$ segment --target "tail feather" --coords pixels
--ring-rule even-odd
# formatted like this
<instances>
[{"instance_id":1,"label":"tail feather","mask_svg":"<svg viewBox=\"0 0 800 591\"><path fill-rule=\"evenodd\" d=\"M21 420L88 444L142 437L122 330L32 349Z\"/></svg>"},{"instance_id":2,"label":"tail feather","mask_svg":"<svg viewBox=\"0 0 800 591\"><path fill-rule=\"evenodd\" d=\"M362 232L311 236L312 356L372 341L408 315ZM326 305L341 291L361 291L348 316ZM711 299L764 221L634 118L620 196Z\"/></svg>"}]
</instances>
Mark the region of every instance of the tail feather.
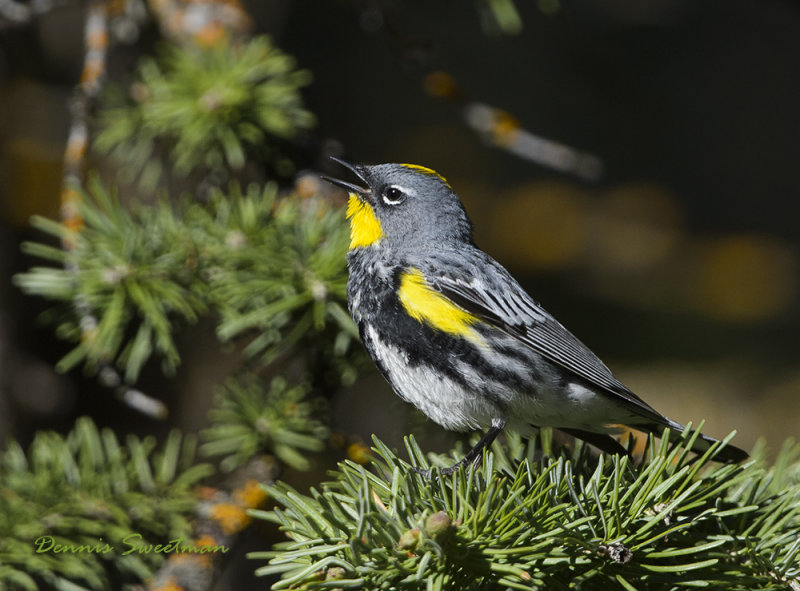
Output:
<instances>
[{"instance_id":1,"label":"tail feather","mask_svg":"<svg viewBox=\"0 0 800 591\"><path fill-rule=\"evenodd\" d=\"M727 463L739 463L749 458L749 453L729 443L715 453L714 460ZM686 426L665 417L663 423L652 423L645 425L635 425L635 428L655 435L660 437L667 426L672 431L678 434L682 433ZM700 454L705 453L712 445L718 443L719 440L699 432L691 451Z\"/></svg>"},{"instance_id":2,"label":"tail feather","mask_svg":"<svg viewBox=\"0 0 800 591\"><path fill-rule=\"evenodd\" d=\"M609 454L628 455L628 450L614 438L607 434L591 432L572 428L566 428L560 427L558 430L588 443ZM730 444L726 444L722 449L718 450L714 458L717 461L728 463L739 463L749 458L749 454L743 450ZM636 429L661 437L665 428L669 427L676 434L682 433L685 427L679 423L665 418L663 423L654 423L639 425L634 425ZM692 448L693 452L700 454L705 453L711 446L719 441L715 438L699 433Z\"/></svg>"}]
</instances>

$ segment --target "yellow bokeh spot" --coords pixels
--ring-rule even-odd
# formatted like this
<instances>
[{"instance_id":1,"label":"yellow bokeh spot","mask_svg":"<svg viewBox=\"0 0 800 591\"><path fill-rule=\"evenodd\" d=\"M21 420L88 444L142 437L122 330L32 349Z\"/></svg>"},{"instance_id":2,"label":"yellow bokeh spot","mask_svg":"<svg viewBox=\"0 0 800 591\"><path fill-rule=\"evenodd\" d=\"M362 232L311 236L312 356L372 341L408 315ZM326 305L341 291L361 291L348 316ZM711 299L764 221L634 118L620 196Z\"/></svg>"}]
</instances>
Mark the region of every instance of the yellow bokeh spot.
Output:
<instances>
[{"instance_id":1,"label":"yellow bokeh spot","mask_svg":"<svg viewBox=\"0 0 800 591\"><path fill-rule=\"evenodd\" d=\"M205 534L195 539L194 544L195 546L200 547L205 546L209 546L213 547L218 545L218 541L211 535Z\"/></svg>"},{"instance_id":2,"label":"yellow bokeh spot","mask_svg":"<svg viewBox=\"0 0 800 591\"><path fill-rule=\"evenodd\" d=\"M521 125L519 121L514 116L507 112L499 109L493 109L494 116L490 131L493 141L501 146L508 146L512 144L516 141Z\"/></svg>"},{"instance_id":3,"label":"yellow bokeh spot","mask_svg":"<svg viewBox=\"0 0 800 591\"><path fill-rule=\"evenodd\" d=\"M153 591L185 591L185 588L179 585L175 577L169 576L163 584L158 586L152 587Z\"/></svg>"},{"instance_id":4,"label":"yellow bokeh spot","mask_svg":"<svg viewBox=\"0 0 800 591\"><path fill-rule=\"evenodd\" d=\"M237 504L229 503L218 503L211 508L211 518L218 523L224 532L229 533L235 533L243 529L250 523L251 519L244 509Z\"/></svg>"},{"instance_id":5,"label":"yellow bokeh spot","mask_svg":"<svg viewBox=\"0 0 800 591\"><path fill-rule=\"evenodd\" d=\"M494 209L491 221L492 240L499 248L498 258L518 268L558 268L574 263L583 250L587 240L588 224L586 198L581 191L563 183L542 182L523 185L504 195Z\"/></svg>"},{"instance_id":6,"label":"yellow bokeh spot","mask_svg":"<svg viewBox=\"0 0 800 591\"><path fill-rule=\"evenodd\" d=\"M196 553L192 550L180 552L171 556L171 560L175 562L181 562L191 564L193 568L207 568L211 566L213 562L213 554ZM190 544L184 546L193 546L198 549L205 547L213 548L218 546L218 542L210 535L206 534L197 538Z\"/></svg>"},{"instance_id":7,"label":"yellow bokeh spot","mask_svg":"<svg viewBox=\"0 0 800 591\"><path fill-rule=\"evenodd\" d=\"M796 256L789 246L775 239L751 235L741 235L717 240L705 246L700 254L697 282L698 305L704 313L721 320L734 321L754 321L769 318L786 310L797 297L797 283L795 271L797 263Z\"/></svg>"},{"instance_id":8,"label":"yellow bokeh spot","mask_svg":"<svg viewBox=\"0 0 800 591\"><path fill-rule=\"evenodd\" d=\"M234 498L245 508L256 508L263 504L266 500L268 495L259 482L251 479L247 481L241 489L237 489L233 494Z\"/></svg>"},{"instance_id":9,"label":"yellow bokeh spot","mask_svg":"<svg viewBox=\"0 0 800 591\"><path fill-rule=\"evenodd\" d=\"M198 46L205 48L213 48L222 46L228 40L228 34L225 28L218 22L211 22L197 31L194 35L194 39Z\"/></svg>"},{"instance_id":10,"label":"yellow bokeh spot","mask_svg":"<svg viewBox=\"0 0 800 591\"><path fill-rule=\"evenodd\" d=\"M454 78L449 74L439 71L434 71L425 76L423 83L425 91L430 95L438 98L449 99L459 99L460 91Z\"/></svg>"},{"instance_id":11,"label":"yellow bokeh spot","mask_svg":"<svg viewBox=\"0 0 800 591\"><path fill-rule=\"evenodd\" d=\"M645 184L631 184L615 188L608 192L599 200L594 216L593 233L592 264L601 264L613 271L632 270L647 268L662 261L673 252L681 238L681 218L679 205L673 195L653 185Z\"/></svg>"},{"instance_id":12,"label":"yellow bokeh spot","mask_svg":"<svg viewBox=\"0 0 800 591\"><path fill-rule=\"evenodd\" d=\"M347 455L350 460L360 464L366 464L370 462L372 458L369 448L362 442L354 442L347 446Z\"/></svg>"}]
</instances>

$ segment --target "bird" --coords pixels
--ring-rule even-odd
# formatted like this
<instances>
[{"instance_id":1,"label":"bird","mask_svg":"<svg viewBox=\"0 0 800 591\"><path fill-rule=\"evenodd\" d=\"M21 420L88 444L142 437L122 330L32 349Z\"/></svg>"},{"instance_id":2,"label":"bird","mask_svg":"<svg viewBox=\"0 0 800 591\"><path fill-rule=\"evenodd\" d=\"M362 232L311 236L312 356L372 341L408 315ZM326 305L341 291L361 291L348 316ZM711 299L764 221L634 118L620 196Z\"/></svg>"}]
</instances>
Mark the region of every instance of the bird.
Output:
<instances>
[{"instance_id":1,"label":"bird","mask_svg":"<svg viewBox=\"0 0 800 591\"><path fill-rule=\"evenodd\" d=\"M623 426L661 437L665 428L682 433L684 425L662 415L621 382L593 352L534 300L501 264L474 244L472 223L458 195L442 175L423 165L396 163L371 165L351 163L333 156L333 160L353 173L363 185L323 175L322 179L348 192L346 215L350 225L347 292L348 307L366 351L395 393L445 429L460 432L482 430L482 438L461 460L441 473L448 474L475 462L505 427L529 436L541 427L552 427L611 454L627 454L627 449L611 436ZM715 461L740 462L749 457L745 451L729 444L717 450ZM703 453L718 440L698 432L692 451Z\"/></svg>"}]
</instances>

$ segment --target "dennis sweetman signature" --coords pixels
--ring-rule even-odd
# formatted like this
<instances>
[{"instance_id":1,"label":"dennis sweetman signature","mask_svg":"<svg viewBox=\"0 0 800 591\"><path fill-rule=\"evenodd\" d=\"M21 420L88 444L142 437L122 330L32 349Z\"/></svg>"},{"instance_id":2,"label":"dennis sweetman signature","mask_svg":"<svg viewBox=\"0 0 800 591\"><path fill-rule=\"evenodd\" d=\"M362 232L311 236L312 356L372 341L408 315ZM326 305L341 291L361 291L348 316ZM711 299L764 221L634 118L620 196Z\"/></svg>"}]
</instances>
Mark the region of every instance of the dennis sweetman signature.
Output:
<instances>
[{"instance_id":1,"label":"dennis sweetman signature","mask_svg":"<svg viewBox=\"0 0 800 591\"><path fill-rule=\"evenodd\" d=\"M91 553L98 554L117 553L124 555L135 553L140 554L147 554L158 553L162 554L177 553L191 553L200 554L221 552L226 553L231 549L223 545L198 544L188 542L182 538L176 538L164 544L149 544L144 542L141 534L133 533L124 537L116 544L105 542L100 538L96 544L58 544L53 536L40 536L34 540L35 553Z\"/></svg>"}]
</instances>

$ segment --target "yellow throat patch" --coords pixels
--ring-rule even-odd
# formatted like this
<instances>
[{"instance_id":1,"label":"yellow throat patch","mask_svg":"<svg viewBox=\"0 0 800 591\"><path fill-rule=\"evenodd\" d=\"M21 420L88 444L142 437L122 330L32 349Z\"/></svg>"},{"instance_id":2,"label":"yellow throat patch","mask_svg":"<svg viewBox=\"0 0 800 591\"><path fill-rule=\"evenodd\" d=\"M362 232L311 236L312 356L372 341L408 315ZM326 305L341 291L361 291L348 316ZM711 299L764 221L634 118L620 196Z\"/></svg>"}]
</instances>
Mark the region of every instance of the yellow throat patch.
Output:
<instances>
[{"instance_id":1,"label":"yellow throat patch","mask_svg":"<svg viewBox=\"0 0 800 591\"><path fill-rule=\"evenodd\" d=\"M402 274L397 294L405 310L412 318L451 335L463 337L482 346L485 342L472 325L479 321L477 317L465 311L443 295L428 286L421 271L411 267Z\"/></svg>"},{"instance_id":2,"label":"yellow throat patch","mask_svg":"<svg viewBox=\"0 0 800 591\"><path fill-rule=\"evenodd\" d=\"M346 218L350 220L350 249L361 247L370 246L376 242L383 236L383 232L380 223L376 217L373 208L368 204L363 201L355 194L351 193L349 196Z\"/></svg>"}]
</instances>

